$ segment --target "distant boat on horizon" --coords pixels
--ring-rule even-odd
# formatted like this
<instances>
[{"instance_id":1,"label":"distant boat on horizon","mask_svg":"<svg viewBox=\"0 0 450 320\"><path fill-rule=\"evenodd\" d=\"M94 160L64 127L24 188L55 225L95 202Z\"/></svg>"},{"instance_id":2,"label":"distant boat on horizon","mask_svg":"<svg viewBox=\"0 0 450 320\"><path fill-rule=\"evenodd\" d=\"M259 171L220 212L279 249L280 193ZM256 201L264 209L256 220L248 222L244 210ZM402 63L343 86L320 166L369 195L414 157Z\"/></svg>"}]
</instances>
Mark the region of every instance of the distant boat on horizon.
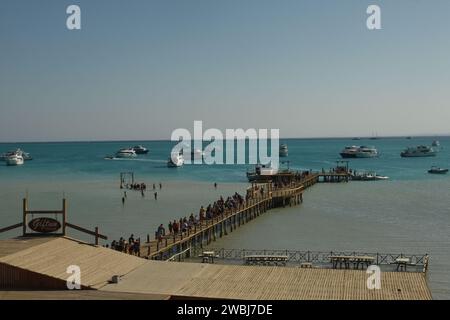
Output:
<instances>
[{"instance_id":1,"label":"distant boat on horizon","mask_svg":"<svg viewBox=\"0 0 450 320\"><path fill-rule=\"evenodd\" d=\"M371 135L373 136L368 139L372 140L376 140L380 139L380 138L376 132L375 135Z\"/></svg>"}]
</instances>

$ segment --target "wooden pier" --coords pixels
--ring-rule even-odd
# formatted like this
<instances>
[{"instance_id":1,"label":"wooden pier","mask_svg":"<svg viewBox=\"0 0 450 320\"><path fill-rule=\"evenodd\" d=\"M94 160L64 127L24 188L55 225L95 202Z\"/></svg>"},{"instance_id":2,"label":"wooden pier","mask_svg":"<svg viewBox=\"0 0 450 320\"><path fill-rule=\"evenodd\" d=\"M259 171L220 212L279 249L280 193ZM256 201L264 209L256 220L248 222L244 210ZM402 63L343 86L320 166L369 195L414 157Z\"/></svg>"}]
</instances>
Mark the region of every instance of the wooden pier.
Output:
<instances>
[{"instance_id":1,"label":"wooden pier","mask_svg":"<svg viewBox=\"0 0 450 320\"><path fill-rule=\"evenodd\" d=\"M348 173L335 173L331 172L311 173L304 174L301 179L294 179L287 185L279 186L275 187L272 183L259 184L257 189L254 184L248 190L251 194L250 198L246 201L244 205L232 210L227 210L222 214L213 218L204 220L185 232L167 235L159 239L151 239L147 235L147 242L140 247L140 256L148 259L167 260L174 256L192 247L201 247L208 245L213 241L226 235L242 225L245 224L263 214L272 208L297 205L303 202L303 192L310 187L319 182L339 182L348 181L349 177ZM260 192L262 187L263 193Z\"/></svg>"}]
</instances>

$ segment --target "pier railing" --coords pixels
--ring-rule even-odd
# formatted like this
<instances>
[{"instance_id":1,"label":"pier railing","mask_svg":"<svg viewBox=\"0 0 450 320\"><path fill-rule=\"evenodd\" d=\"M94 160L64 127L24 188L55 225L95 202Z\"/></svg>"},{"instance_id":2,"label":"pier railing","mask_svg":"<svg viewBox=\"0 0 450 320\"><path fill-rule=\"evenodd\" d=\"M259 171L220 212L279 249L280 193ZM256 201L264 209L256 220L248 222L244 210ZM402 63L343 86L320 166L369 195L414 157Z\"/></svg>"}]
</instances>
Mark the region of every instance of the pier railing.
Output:
<instances>
[{"instance_id":1,"label":"pier railing","mask_svg":"<svg viewBox=\"0 0 450 320\"><path fill-rule=\"evenodd\" d=\"M374 257L373 264L381 266L384 265L395 265L398 261L398 259L409 259L409 265L413 267L412 269L416 271L419 270L426 272L428 268L429 258L428 254L387 253L381 253L350 251L309 251L287 250L255 249L236 249L216 248L208 247L207 250L214 252L218 259L234 261L243 261L246 256L258 255L265 256L286 256L289 263L294 264L310 263L320 265L329 265L332 257L337 256L357 256ZM202 252L202 248L193 248L193 256L196 256Z\"/></svg>"}]
</instances>

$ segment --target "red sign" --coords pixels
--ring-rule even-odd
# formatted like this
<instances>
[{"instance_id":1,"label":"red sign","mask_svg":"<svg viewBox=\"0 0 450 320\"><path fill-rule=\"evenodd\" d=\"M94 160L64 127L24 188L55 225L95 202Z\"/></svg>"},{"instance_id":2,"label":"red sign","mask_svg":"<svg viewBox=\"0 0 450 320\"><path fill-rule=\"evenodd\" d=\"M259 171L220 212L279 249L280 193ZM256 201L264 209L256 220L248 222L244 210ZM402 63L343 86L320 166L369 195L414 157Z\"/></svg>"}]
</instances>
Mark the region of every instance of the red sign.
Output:
<instances>
[{"instance_id":1,"label":"red sign","mask_svg":"<svg viewBox=\"0 0 450 320\"><path fill-rule=\"evenodd\" d=\"M60 229L62 227L61 226L60 222L52 218L43 217L41 218L36 218L32 220L28 223L29 228L34 231L36 232L43 233L49 233L54 232Z\"/></svg>"}]
</instances>

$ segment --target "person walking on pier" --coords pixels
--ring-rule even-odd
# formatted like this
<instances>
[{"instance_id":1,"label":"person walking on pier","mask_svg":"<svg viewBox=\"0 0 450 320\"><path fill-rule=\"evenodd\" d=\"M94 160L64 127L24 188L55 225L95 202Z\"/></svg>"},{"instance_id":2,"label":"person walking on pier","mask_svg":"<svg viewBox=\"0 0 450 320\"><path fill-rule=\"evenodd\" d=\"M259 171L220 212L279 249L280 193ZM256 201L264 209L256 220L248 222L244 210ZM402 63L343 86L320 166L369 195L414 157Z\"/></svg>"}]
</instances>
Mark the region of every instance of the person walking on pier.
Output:
<instances>
[{"instance_id":1,"label":"person walking on pier","mask_svg":"<svg viewBox=\"0 0 450 320\"><path fill-rule=\"evenodd\" d=\"M133 248L134 248L134 253L136 256L140 256L140 238L139 238L135 240Z\"/></svg>"},{"instance_id":2,"label":"person walking on pier","mask_svg":"<svg viewBox=\"0 0 450 320\"><path fill-rule=\"evenodd\" d=\"M169 234L172 234L173 232L173 226L171 221L170 220L168 226Z\"/></svg>"},{"instance_id":3,"label":"person walking on pier","mask_svg":"<svg viewBox=\"0 0 450 320\"><path fill-rule=\"evenodd\" d=\"M157 232L159 242L160 241L161 241L163 236L165 236L165 229L163 225L164 224L160 224L160 227L159 225Z\"/></svg>"},{"instance_id":4,"label":"person walking on pier","mask_svg":"<svg viewBox=\"0 0 450 320\"><path fill-rule=\"evenodd\" d=\"M177 222L176 221L175 219L172 224L172 228L173 228L174 235L177 235L179 230L179 226Z\"/></svg>"}]
</instances>

